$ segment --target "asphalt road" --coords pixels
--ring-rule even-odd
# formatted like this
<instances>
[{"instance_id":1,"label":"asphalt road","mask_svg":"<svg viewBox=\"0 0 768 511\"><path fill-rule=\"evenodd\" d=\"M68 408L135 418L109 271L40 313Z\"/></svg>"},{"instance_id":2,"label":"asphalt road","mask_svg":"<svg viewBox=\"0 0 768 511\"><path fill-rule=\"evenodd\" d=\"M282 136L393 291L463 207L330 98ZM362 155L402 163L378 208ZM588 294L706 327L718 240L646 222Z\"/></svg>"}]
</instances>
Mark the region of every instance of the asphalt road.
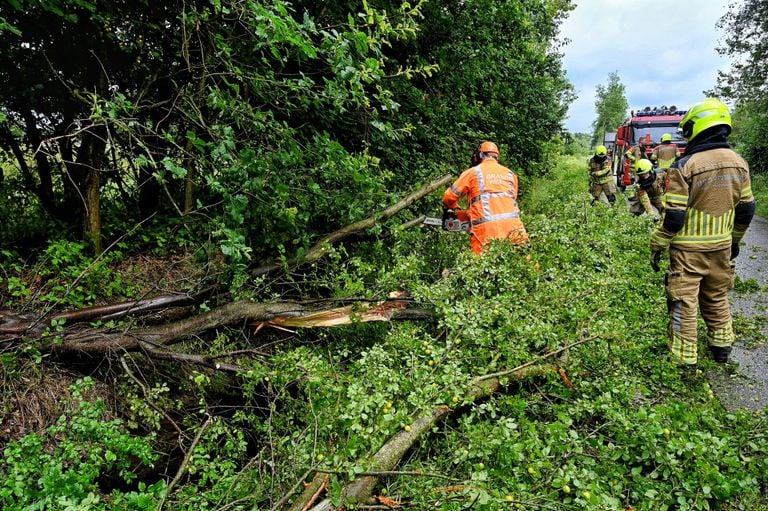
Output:
<instances>
[{"instance_id":1,"label":"asphalt road","mask_svg":"<svg viewBox=\"0 0 768 511\"><path fill-rule=\"evenodd\" d=\"M768 329L768 258L768 221L759 217L755 217L743 241L739 256L736 260L736 274L740 281L735 290L731 292L732 310L738 323L739 316L754 319L746 323L759 327L753 332L743 332L738 336L731 358L735 363L708 372L707 376L714 392L726 409L733 411L738 409L761 410L768 407Z\"/></svg>"}]
</instances>

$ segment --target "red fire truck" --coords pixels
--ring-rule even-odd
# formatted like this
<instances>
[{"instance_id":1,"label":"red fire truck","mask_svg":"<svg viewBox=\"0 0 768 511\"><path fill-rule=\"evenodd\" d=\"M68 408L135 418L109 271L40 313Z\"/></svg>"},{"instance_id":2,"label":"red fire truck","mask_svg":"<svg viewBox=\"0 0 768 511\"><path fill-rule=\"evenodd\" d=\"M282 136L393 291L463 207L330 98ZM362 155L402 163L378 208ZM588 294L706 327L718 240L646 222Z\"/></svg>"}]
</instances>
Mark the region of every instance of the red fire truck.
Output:
<instances>
[{"instance_id":1,"label":"red fire truck","mask_svg":"<svg viewBox=\"0 0 768 511\"><path fill-rule=\"evenodd\" d=\"M666 133L671 133L674 142L683 154L685 150L686 142L678 131L678 125L686 112L679 110L674 106L646 107L639 111L632 111L630 116L617 130L615 146L612 159L612 167L616 180L617 186L622 190L627 186L632 183L631 162L625 154L629 149L637 145L643 139L646 153L649 157L654 147L660 143L661 136Z\"/></svg>"}]
</instances>

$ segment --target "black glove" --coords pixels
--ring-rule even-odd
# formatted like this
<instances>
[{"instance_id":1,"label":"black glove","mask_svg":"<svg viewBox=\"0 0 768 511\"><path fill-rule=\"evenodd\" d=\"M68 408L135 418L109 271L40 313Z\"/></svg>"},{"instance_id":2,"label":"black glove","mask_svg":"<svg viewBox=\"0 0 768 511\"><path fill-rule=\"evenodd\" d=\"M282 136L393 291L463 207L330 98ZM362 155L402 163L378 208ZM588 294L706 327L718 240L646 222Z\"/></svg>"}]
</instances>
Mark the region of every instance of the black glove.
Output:
<instances>
[{"instance_id":1,"label":"black glove","mask_svg":"<svg viewBox=\"0 0 768 511\"><path fill-rule=\"evenodd\" d=\"M731 252L730 259L732 260L739 256L740 251L740 247L738 242L734 242L731 246Z\"/></svg>"},{"instance_id":2,"label":"black glove","mask_svg":"<svg viewBox=\"0 0 768 511\"><path fill-rule=\"evenodd\" d=\"M456 217L455 211L453 209L445 208L444 206L443 211L442 218L443 222L448 219L455 219Z\"/></svg>"},{"instance_id":3,"label":"black glove","mask_svg":"<svg viewBox=\"0 0 768 511\"><path fill-rule=\"evenodd\" d=\"M659 272L660 270L659 264L661 257L662 253L659 249L655 251L651 251L650 256L650 264L652 268L655 272Z\"/></svg>"}]
</instances>

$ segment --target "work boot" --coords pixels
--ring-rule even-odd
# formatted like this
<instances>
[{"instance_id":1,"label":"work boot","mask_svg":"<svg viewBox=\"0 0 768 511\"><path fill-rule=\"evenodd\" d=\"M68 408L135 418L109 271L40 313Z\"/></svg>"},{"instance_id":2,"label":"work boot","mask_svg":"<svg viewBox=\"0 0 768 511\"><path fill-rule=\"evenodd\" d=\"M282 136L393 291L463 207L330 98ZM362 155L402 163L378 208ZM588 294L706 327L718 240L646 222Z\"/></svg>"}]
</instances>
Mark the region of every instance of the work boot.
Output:
<instances>
[{"instance_id":1,"label":"work boot","mask_svg":"<svg viewBox=\"0 0 768 511\"><path fill-rule=\"evenodd\" d=\"M709 350L713 357L714 361L720 364L728 363L730 352L731 354L732 349L731 347L727 347L709 346Z\"/></svg>"}]
</instances>

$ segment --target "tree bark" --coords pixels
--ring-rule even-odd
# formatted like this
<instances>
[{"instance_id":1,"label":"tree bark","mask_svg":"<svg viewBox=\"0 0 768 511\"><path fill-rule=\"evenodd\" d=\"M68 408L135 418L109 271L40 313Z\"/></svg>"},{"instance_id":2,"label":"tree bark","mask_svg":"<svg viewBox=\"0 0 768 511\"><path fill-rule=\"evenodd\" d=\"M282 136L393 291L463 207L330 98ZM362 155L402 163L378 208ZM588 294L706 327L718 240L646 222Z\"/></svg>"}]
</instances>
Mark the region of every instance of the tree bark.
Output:
<instances>
[{"instance_id":1,"label":"tree bark","mask_svg":"<svg viewBox=\"0 0 768 511\"><path fill-rule=\"evenodd\" d=\"M449 174L431 182L383 211L377 214L352 224L346 226L323 237L302 256L290 259L287 263L288 267L294 267L300 264L309 263L323 257L327 252L329 246L354 234L374 226L378 222L385 220L411 205L418 200L451 182L453 176ZM254 277L274 272L283 266L276 263L262 266L251 271Z\"/></svg>"},{"instance_id":2,"label":"tree bark","mask_svg":"<svg viewBox=\"0 0 768 511\"><path fill-rule=\"evenodd\" d=\"M559 365L540 363L545 360L568 352L569 349L597 338L591 337L581 339L569 345L544 355L512 369L477 377L471 382L470 389L463 401L475 402L488 397L504 389L510 382L554 372L559 373L566 385L571 386ZM400 431L383 445L373 456L370 465L369 473L383 473L392 471L402 458L416 443L423 434L428 432L435 425L456 411L446 405L439 405L428 414L415 419L410 425L410 431ZM370 499L380 479L380 475L364 475L342 487L342 504L364 504ZM314 501L318 477L317 472L300 497L288 510L295 511L303 509ZM313 506L310 511L329 511L333 508L328 498Z\"/></svg>"}]
</instances>

